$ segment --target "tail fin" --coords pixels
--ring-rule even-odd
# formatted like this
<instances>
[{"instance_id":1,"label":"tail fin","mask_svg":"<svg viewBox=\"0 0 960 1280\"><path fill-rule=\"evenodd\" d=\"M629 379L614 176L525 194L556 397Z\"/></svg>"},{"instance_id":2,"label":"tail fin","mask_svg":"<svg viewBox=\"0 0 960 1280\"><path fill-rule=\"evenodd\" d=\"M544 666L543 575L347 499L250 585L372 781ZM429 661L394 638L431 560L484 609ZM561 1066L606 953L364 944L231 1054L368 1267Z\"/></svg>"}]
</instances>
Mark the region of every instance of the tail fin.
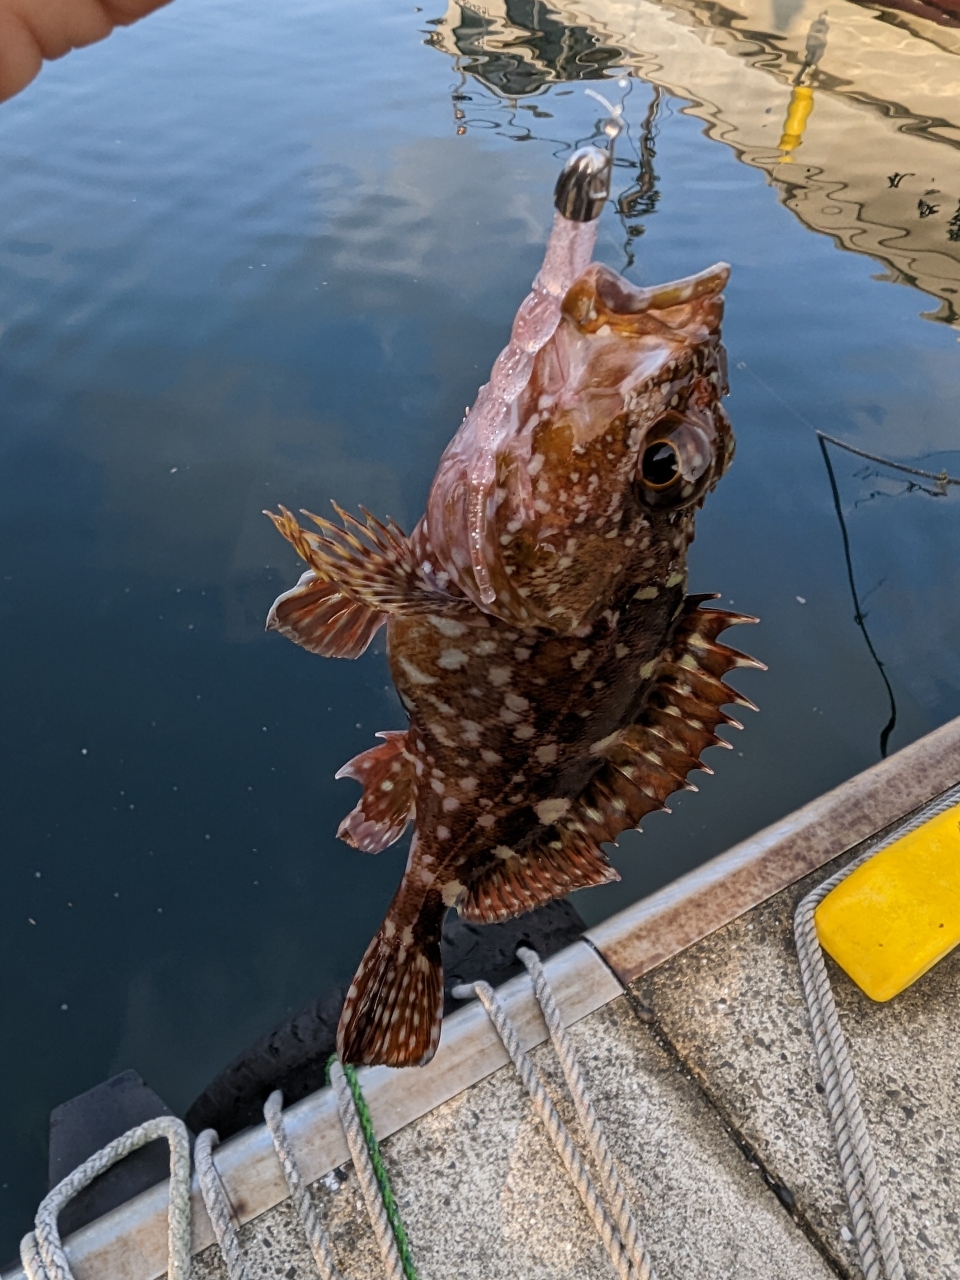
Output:
<instances>
[{"instance_id":1,"label":"tail fin","mask_svg":"<svg viewBox=\"0 0 960 1280\"><path fill-rule=\"evenodd\" d=\"M443 979L439 938L417 939L418 923L400 930L389 917L368 948L349 989L338 1026L337 1049L342 1062L396 1067L424 1065L434 1056L440 1038L443 998Z\"/></svg>"}]
</instances>

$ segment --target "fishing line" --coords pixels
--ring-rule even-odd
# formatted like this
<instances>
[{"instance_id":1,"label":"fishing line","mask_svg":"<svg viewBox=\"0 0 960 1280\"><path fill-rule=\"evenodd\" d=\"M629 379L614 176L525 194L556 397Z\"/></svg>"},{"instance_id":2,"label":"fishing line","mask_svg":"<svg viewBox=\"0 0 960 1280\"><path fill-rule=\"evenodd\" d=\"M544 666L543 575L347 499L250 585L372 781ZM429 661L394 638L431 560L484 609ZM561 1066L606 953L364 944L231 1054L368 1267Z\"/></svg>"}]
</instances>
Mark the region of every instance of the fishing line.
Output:
<instances>
[{"instance_id":1,"label":"fishing line","mask_svg":"<svg viewBox=\"0 0 960 1280\"><path fill-rule=\"evenodd\" d=\"M942 483L959 483L944 473L938 477L866 452L822 432L781 396L743 361L737 361L737 368L750 374L754 380L805 426L813 431L817 439L827 471L835 512L840 527L848 582L854 606L854 621L862 633L870 655L883 681L890 705L890 716L880 735L879 746L881 758L887 758L889 739L898 719L896 698L884 665L875 648L866 626L865 618L855 579L850 541L843 512L839 488L827 447L828 442L849 452L890 467L926 477Z\"/></svg>"},{"instance_id":2,"label":"fishing line","mask_svg":"<svg viewBox=\"0 0 960 1280\"><path fill-rule=\"evenodd\" d=\"M842 509L838 485L827 447L827 441L832 439L817 431L818 442L827 471L833 498L834 507L840 526L849 586L855 607L854 621L861 631L869 651L884 683L890 704L890 718L881 732L879 745L881 758L886 758L889 739L897 720L897 707L894 693L883 663L875 649L867 629L855 581L850 544Z\"/></svg>"}]
</instances>

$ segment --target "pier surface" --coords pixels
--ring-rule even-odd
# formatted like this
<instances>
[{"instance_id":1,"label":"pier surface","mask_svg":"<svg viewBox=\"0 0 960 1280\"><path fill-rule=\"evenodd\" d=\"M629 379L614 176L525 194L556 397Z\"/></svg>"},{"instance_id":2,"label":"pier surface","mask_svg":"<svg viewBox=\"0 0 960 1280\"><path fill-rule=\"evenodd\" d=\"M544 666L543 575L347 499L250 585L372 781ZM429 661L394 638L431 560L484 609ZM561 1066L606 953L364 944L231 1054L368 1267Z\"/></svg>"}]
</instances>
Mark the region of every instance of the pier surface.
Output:
<instances>
[{"instance_id":1,"label":"pier surface","mask_svg":"<svg viewBox=\"0 0 960 1280\"><path fill-rule=\"evenodd\" d=\"M793 935L793 910L807 891L960 780L960 726L957 719L587 934L544 965L563 1019L569 1027L594 1104L635 1207L659 1279L822 1280L861 1275L801 985ZM509 1277L513 1280L611 1280L616 1273L482 1006L474 999L446 1020L438 1056L423 1070L368 1069L359 1072L421 1280ZM907 1275L960 1280L960 1223L955 1186L960 1170L960 1014L960 948L888 1004L873 1004L829 960L831 979ZM263 1125L216 1148L216 1166L240 1227L249 1280L311 1280L317 1272ZM319 1091L285 1111L286 1126L304 1178L310 1185L345 1280L373 1280L383 1269L329 1089ZM157 1280L166 1268L166 1186L162 1183L72 1236L66 1246L76 1280ZM575 1138L580 1133L527 975L503 984L498 993ZM195 1188L193 1273L196 1280L218 1280L227 1274Z\"/></svg>"}]
</instances>

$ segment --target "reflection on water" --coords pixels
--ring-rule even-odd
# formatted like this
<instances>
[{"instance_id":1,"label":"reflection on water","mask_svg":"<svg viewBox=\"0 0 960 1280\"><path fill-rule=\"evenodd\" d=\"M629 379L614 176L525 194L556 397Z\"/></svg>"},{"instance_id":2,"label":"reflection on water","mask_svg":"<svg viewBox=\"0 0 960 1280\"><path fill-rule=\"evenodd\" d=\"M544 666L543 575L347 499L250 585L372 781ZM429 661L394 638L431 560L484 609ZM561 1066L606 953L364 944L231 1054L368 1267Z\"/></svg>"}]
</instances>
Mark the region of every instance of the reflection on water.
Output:
<instances>
[{"instance_id":1,"label":"reflection on water","mask_svg":"<svg viewBox=\"0 0 960 1280\"><path fill-rule=\"evenodd\" d=\"M504 98L517 98L533 94L549 83L600 79L621 62L621 48L604 45L587 27L564 21L540 0L506 0L501 10L463 5L452 6L443 22L434 24L442 29L428 37L428 42L443 50L449 38L457 50L459 69L477 77Z\"/></svg>"},{"instance_id":2,"label":"reflection on water","mask_svg":"<svg viewBox=\"0 0 960 1280\"><path fill-rule=\"evenodd\" d=\"M820 1L780 0L766 9L587 0L548 10L483 7L508 64L488 83L483 39L464 54L447 17L367 0L363 8L212 0L171 6L119 38L48 67L29 90L0 109L0 616L3 884L0 906L0 1096L18 1103L0 1109L0 1257L11 1257L43 1190L48 1109L118 1070L133 1066L179 1111L252 1039L353 970L402 872L403 848L364 858L334 838L357 789L332 774L402 719L380 650L355 663L322 661L262 632L269 603L299 572L259 511L279 499L317 511L332 494L410 527L420 514L437 459L486 375L542 256L560 156L594 134L598 111L579 83L625 62L634 72L618 159L616 202L601 218L598 257L642 283L679 277L722 258L733 265L726 320L738 457L701 516L690 585L762 618L750 646L771 668L749 686L762 709L700 787L615 852L623 883L577 896L582 914L598 920L876 760L890 705L853 615L861 613L898 703L891 751L960 711L960 495L931 496L884 468L835 450L832 460L860 603L851 600L836 512L813 426L880 456L957 476L958 332L917 318L923 294L875 279L915 280L943 302L960 262L948 78L953 31L930 26L939 42L831 2L827 48L803 78L816 103L792 152L777 147Z\"/></svg>"},{"instance_id":3,"label":"reflection on water","mask_svg":"<svg viewBox=\"0 0 960 1280\"><path fill-rule=\"evenodd\" d=\"M705 121L711 136L734 148L740 159L765 171L783 201L808 226L836 238L845 248L868 253L888 266L889 279L918 286L940 303L930 317L953 323L960 280L960 124L955 95L960 39L916 16L906 31L870 10L834 5L829 21L821 0L727 0L665 0L662 5L643 0L560 0L549 9L490 0L480 12L451 0L445 17L429 40L492 92L513 101L539 93L545 84L582 77L589 58L631 68L659 87L689 100L685 110ZM578 54L573 65L564 61L565 42L557 30L567 29ZM506 49L512 60L508 84L497 68ZM471 112L465 110L461 130L469 129ZM469 47L460 41L463 30L472 32ZM783 121L778 142L773 129Z\"/></svg>"}]
</instances>

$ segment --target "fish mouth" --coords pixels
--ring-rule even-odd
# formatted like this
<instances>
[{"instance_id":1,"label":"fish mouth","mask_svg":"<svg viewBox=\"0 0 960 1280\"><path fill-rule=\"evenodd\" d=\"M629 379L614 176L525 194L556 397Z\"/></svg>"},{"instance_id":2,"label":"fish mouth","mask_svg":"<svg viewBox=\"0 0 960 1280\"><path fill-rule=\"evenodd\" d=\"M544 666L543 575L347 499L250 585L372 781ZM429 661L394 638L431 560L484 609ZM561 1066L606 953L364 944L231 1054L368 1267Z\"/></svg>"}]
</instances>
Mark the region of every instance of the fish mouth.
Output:
<instances>
[{"instance_id":1,"label":"fish mouth","mask_svg":"<svg viewBox=\"0 0 960 1280\"><path fill-rule=\"evenodd\" d=\"M684 321L695 317L707 320L711 328L719 326L722 310L721 294L729 279L731 269L727 263L719 262L693 275L656 286L640 287L632 284L610 268L598 263L591 264L571 287L564 298L562 310L583 332L595 332L607 325L618 333L637 336L659 330L664 325L670 328L686 328Z\"/></svg>"}]
</instances>

